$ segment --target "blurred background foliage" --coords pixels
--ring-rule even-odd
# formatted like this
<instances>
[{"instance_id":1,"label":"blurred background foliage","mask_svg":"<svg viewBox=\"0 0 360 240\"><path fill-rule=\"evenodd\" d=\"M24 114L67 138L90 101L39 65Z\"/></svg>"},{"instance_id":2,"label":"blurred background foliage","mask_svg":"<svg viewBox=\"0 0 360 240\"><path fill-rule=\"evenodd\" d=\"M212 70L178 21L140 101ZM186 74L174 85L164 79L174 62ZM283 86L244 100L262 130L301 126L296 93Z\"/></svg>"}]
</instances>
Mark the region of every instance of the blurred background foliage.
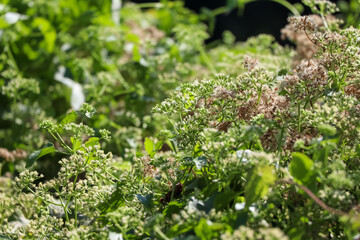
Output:
<instances>
[{"instance_id":1,"label":"blurred background foliage","mask_svg":"<svg viewBox=\"0 0 360 240\"><path fill-rule=\"evenodd\" d=\"M1 88L0 103L0 147L7 151L24 151L28 153L41 147L47 138L44 132L38 130L38 124L45 119L59 120L69 111L78 109L82 102L86 101L96 107L98 113L90 120L95 129L106 128L112 132L112 140L102 147L130 161L134 155L143 145L144 136L155 136L166 122L158 115L150 113L152 107L167 97L169 92L182 83L211 76L217 73L224 73L236 76L245 70L242 65L244 55L256 56L269 71L278 71L289 66L294 53L289 47L284 47L274 41L279 36L280 28L286 24L286 16L305 10L298 6L290 7L281 1L251 1L245 0L207 1L206 5L197 1L168 1L133 3L129 1L63 0L0 0L0 84ZM340 3L345 24L359 25L359 20L355 17L359 7L359 1L353 1ZM9 171L14 173L16 166L23 167L25 161L9 161L8 155L2 155L3 173ZM236 42L261 33L272 33L275 37L268 35L253 36L245 42ZM280 8L282 14L276 14Z\"/></svg>"}]
</instances>

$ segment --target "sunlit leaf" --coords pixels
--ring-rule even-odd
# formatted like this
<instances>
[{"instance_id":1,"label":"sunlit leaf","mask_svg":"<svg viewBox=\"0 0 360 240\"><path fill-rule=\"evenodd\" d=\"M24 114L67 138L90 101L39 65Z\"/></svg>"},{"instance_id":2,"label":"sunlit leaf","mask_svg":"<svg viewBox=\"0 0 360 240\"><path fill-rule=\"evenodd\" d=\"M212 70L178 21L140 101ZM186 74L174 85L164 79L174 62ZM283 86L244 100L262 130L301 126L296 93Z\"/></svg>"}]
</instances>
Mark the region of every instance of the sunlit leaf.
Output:
<instances>
[{"instance_id":1,"label":"sunlit leaf","mask_svg":"<svg viewBox=\"0 0 360 240\"><path fill-rule=\"evenodd\" d=\"M82 141L79 139L78 139L71 137L70 139L72 144L73 148L72 147L73 151L74 151L78 150L81 146Z\"/></svg>"},{"instance_id":2,"label":"sunlit leaf","mask_svg":"<svg viewBox=\"0 0 360 240\"><path fill-rule=\"evenodd\" d=\"M85 143L85 145L86 147L98 145L99 143L99 138L97 137L92 137L88 139Z\"/></svg>"},{"instance_id":3,"label":"sunlit leaf","mask_svg":"<svg viewBox=\"0 0 360 240\"><path fill-rule=\"evenodd\" d=\"M145 138L145 142L144 143L146 152L150 155L151 155L151 154L154 150L155 148L153 140L152 140L149 138Z\"/></svg>"},{"instance_id":4,"label":"sunlit leaf","mask_svg":"<svg viewBox=\"0 0 360 240\"><path fill-rule=\"evenodd\" d=\"M207 220L204 218L202 218L199 222L199 223L194 229L195 232L198 237L200 237L201 240L207 240L212 238L212 230L207 223Z\"/></svg>"},{"instance_id":5,"label":"sunlit leaf","mask_svg":"<svg viewBox=\"0 0 360 240\"><path fill-rule=\"evenodd\" d=\"M33 27L39 28L42 33L44 37L44 42L43 46L49 53L53 52L55 44L56 37L56 33L50 22L46 19L44 18L38 17L34 19L32 23Z\"/></svg>"},{"instance_id":6,"label":"sunlit leaf","mask_svg":"<svg viewBox=\"0 0 360 240\"><path fill-rule=\"evenodd\" d=\"M206 157L198 157L194 159L193 160L197 169L200 170L207 164L207 160Z\"/></svg>"},{"instance_id":7,"label":"sunlit leaf","mask_svg":"<svg viewBox=\"0 0 360 240\"><path fill-rule=\"evenodd\" d=\"M75 111L71 111L73 112L68 113L65 117L61 122L62 126L63 125L73 122L77 119L78 115Z\"/></svg>"},{"instance_id":8,"label":"sunlit leaf","mask_svg":"<svg viewBox=\"0 0 360 240\"><path fill-rule=\"evenodd\" d=\"M34 152L30 154L26 162L26 168L28 168L32 166L35 162L36 160L45 155L55 152L56 150L53 143L49 142L50 143L45 144L41 149Z\"/></svg>"},{"instance_id":9,"label":"sunlit leaf","mask_svg":"<svg viewBox=\"0 0 360 240\"><path fill-rule=\"evenodd\" d=\"M255 166L250 172L247 179L247 183L245 189L245 191L246 207L250 207L250 205L266 195L270 186L275 182L276 178L273 167L271 166Z\"/></svg>"},{"instance_id":10,"label":"sunlit leaf","mask_svg":"<svg viewBox=\"0 0 360 240\"><path fill-rule=\"evenodd\" d=\"M293 158L289 166L289 170L292 176L301 183L303 184L307 182L310 178L312 174L312 171L311 171L313 164L312 160L308 157L301 153L296 152L292 153L292 158Z\"/></svg>"}]
</instances>

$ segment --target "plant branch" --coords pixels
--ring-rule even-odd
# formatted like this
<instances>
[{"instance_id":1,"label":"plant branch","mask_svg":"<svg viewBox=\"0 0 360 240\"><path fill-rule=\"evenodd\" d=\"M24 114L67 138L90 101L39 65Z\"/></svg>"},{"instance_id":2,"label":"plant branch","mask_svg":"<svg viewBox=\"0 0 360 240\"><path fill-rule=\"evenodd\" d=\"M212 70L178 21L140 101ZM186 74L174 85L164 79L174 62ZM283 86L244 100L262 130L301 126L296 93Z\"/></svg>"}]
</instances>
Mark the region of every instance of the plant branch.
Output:
<instances>
[{"instance_id":1,"label":"plant branch","mask_svg":"<svg viewBox=\"0 0 360 240\"><path fill-rule=\"evenodd\" d=\"M337 216L344 216L349 214L347 213L337 209L335 209L327 205L310 190L310 189L303 185L298 184L291 180L280 180L277 182L281 183L285 183L295 185L301 189L316 203L322 208L325 210L326 210Z\"/></svg>"}]
</instances>

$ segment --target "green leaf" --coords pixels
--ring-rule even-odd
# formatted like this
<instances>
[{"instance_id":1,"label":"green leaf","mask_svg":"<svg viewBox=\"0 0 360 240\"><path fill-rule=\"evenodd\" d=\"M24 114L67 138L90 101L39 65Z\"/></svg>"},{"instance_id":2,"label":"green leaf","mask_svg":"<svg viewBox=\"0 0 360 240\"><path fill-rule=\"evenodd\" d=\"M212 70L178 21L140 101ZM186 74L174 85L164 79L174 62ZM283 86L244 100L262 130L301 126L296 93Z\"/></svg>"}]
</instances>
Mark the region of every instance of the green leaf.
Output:
<instances>
[{"instance_id":1,"label":"green leaf","mask_svg":"<svg viewBox=\"0 0 360 240\"><path fill-rule=\"evenodd\" d=\"M145 231L149 231L155 228L153 227L155 226L163 223L164 217L162 214L158 213L152 216L153 217L147 218L147 219L144 225L144 227Z\"/></svg>"},{"instance_id":2,"label":"green leaf","mask_svg":"<svg viewBox=\"0 0 360 240\"><path fill-rule=\"evenodd\" d=\"M150 155L151 155L151 154L154 150L155 149L154 142L149 138L145 138L145 142L144 143L146 152Z\"/></svg>"},{"instance_id":3,"label":"green leaf","mask_svg":"<svg viewBox=\"0 0 360 240\"><path fill-rule=\"evenodd\" d=\"M291 238L289 239L298 240L304 239L303 238L306 233L304 229L300 227L296 228L293 228L288 231L288 236Z\"/></svg>"},{"instance_id":4,"label":"green leaf","mask_svg":"<svg viewBox=\"0 0 360 240\"><path fill-rule=\"evenodd\" d=\"M165 143L170 147L173 152L176 152L176 145L174 141L175 140L166 140Z\"/></svg>"},{"instance_id":5,"label":"green leaf","mask_svg":"<svg viewBox=\"0 0 360 240\"><path fill-rule=\"evenodd\" d=\"M130 42L139 44L141 41L141 39L137 35L132 33L128 33L125 37L126 41L129 41Z\"/></svg>"},{"instance_id":6,"label":"green leaf","mask_svg":"<svg viewBox=\"0 0 360 240\"><path fill-rule=\"evenodd\" d=\"M158 141L155 145L155 150L156 152L160 150L164 143L164 141Z\"/></svg>"},{"instance_id":7,"label":"green leaf","mask_svg":"<svg viewBox=\"0 0 360 240\"><path fill-rule=\"evenodd\" d=\"M0 234L0 240L12 240L10 237Z\"/></svg>"},{"instance_id":8,"label":"green leaf","mask_svg":"<svg viewBox=\"0 0 360 240\"><path fill-rule=\"evenodd\" d=\"M234 223L234 229L235 229L241 226L246 225L247 222L249 217L249 212L245 211L238 211L236 219Z\"/></svg>"},{"instance_id":9,"label":"green leaf","mask_svg":"<svg viewBox=\"0 0 360 240\"><path fill-rule=\"evenodd\" d=\"M313 158L313 159L315 162L318 161L322 163L324 167L327 163L329 152L329 148L325 146L325 147L322 148L314 153Z\"/></svg>"},{"instance_id":10,"label":"green leaf","mask_svg":"<svg viewBox=\"0 0 360 240\"><path fill-rule=\"evenodd\" d=\"M328 157L331 151L337 147L337 144L339 140L338 138L329 138L331 139L321 140L321 141L318 145L316 150L314 152L312 159L315 162L320 162L324 165L322 166L326 166L328 161Z\"/></svg>"},{"instance_id":11,"label":"green leaf","mask_svg":"<svg viewBox=\"0 0 360 240\"><path fill-rule=\"evenodd\" d=\"M136 194L137 199L147 208L151 208L153 205L153 200L152 202L153 196L153 194L151 193L149 194L147 194L144 196L140 194Z\"/></svg>"},{"instance_id":12,"label":"green leaf","mask_svg":"<svg viewBox=\"0 0 360 240\"><path fill-rule=\"evenodd\" d=\"M22 46L22 48L24 52L27 56L29 59L30 60L34 60L39 57L39 52L35 51L31 46L29 43L24 43Z\"/></svg>"},{"instance_id":13,"label":"green leaf","mask_svg":"<svg viewBox=\"0 0 360 240\"><path fill-rule=\"evenodd\" d=\"M245 193L246 205L244 206L248 207L253 203L257 201L261 198L266 195L270 186L275 182L276 178L273 167L264 165L265 166L257 166L252 169L249 174L247 179L247 183L245 189Z\"/></svg>"},{"instance_id":14,"label":"green leaf","mask_svg":"<svg viewBox=\"0 0 360 240\"><path fill-rule=\"evenodd\" d=\"M141 56L140 52L139 47L138 45L134 45L132 51L133 55L132 60L136 62L139 62L141 58Z\"/></svg>"},{"instance_id":15,"label":"green leaf","mask_svg":"<svg viewBox=\"0 0 360 240\"><path fill-rule=\"evenodd\" d=\"M68 113L65 117L61 122L62 126L63 125L73 122L77 119L78 115L75 111L71 111L73 112Z\"/></svg>"},{"instance_id":16,"label":"green leaf","mask_svg":"<svg viewBox=\"0 0 360 240\"><path fill-rule=\"evenodd\" d=\"M195 232L198 237L200 237L201 240L205 240L212 239L212 230L208 224L207 225L207 220L204 218L202 218L199 223L194 229Z\"/></svg>"},{"instance_id":17,"label":"green leaf","mask_svg":"<svg viewBox=\"0 0 360 240\"><path fill-rule=\"evenodd\" d=\"M336 133L336 129L335 127L328 124L320 124L317 128L320 134L324 136L325 137L330 137L335 135Z\"/></svg>"},{"instance_id":18,"label":"green leaf","mask_svg":"<svg viewBox=\"0 0 360 240\"><path fill-rule=\"evenodd\" d=\"M56 33L50 22L47 19L38 17L33 20L32 25L34 27L39 28L44 37L44 41L42 43L41 41L40 47L43 47L46 51L50 53L53 52L55 44L56 38Z\"/></svg>"},{"instance_id":19,"label":"green leaf","mask_svg":"<svg viewBox=\"0 0 360 240\"><path fill-rule=\"evenodd\" d=\"M194 159L193 160L197 169L200 170L207 164L207 158L205 157L198 157Z\"/></svg>"},{"instance_id":20,"label":"green leaf","mask_svg":"<svg viewBox=\"0 0 360 240\"><path fill-rule=\"evenodd\" d=\"M88 139L85 143L85 145L86 147L98 145L99 143L99 138L97 137L92 137Z\"/></svg>"},{"instance_id":21,"label":"green leaf","mask_svg":"<svg viewBox=\"0 0 360 240\"><path fill-rule=\"evenodd\" d=\"M75 151L79 150L80 147L81 149L81 145L82 141L73 137L70 138L73 148L72 146L73 151Z\"/></svg>"},{"instance_id":22,"label":"green leaf","mask_svg":"<svg viewBox=\"0 0 360 240\"><path fill-rule=\"evenodd\" d=\"M226 208L229 204L236 196L236 194L232 191L226 191L228 192L223 192L217 195L216 196L214 200L214 208L218 210L226 209Z\"/></svg>"},{"instance_id":23,"label":"green leaf","mask_svg":"<svg viewBox=\"0 0 360 240\"><path fill-rule=\"evenodd\" d=\"M179 213L181 209L184 205L183 203L175 202L177 201L173 201L169 203L164 211L163 210L163 215L169 218L170 218L174 215L173 214Z\"/></svg>"},{"instance_id":24,"label":"green leaf","mask_svg":"<svg viewBox=\"0 0 360 240\"><path fill-rule=\"evenodd\" d=\"M202 147L199 143L198 141L196 145L194 148L193 155L194 157L198 157L202 155L201 154L203 153Z\"/></svg>"},{"instance_id":25,"label":"green leaf","mask_svg":"<svg viewBox=\"0 0 360 240\"><path fill-rule=\"evenodd\" d=\"M174 237L187 232L193 229L196 223L192 221L191 222L187 222L179 224L176 224L171 227L168 233L167 232L168 237Z\"/></svg>"},{"instance_id":26,"label":"green leaf","mask_svg":"<svg viewBox=\"0 0 360 240\"><path fill-rule=\"evenodd\" d=\"M28 168L32 166L36 160L43 156L56 151L56 150L53 143L49 142L50 143L45 144L41 149L34 152L30 154L26 162L26 168Z\"/></svg>"},{"instance_id":27,"label":"green leaf","mask_svg":"<svg viewBox=\"0 0 360 240\"><path fill-rule=\"evenodd\" d=\"M298 181L302 184L304 184L308 182L313 174L312 169L313 163L311 159L302 153L301 153L296 152L292 153L292 158L293 158L289 166L289 170L292 176Z\"/></svg>"},{"instance_id":28,"label":"green leaf","mask_svg":"<svg viewBox=\"0 0 360 240\"><path fill-rule=\"evenodd\" d=\"M237 7L237 3L236 0L228 0L226 1L226 5L228 12L229 12L236 8Z\"/></svg>"},{"instance_id":29,"label":"green leaf","mask_svg":"<svg viewBox=\"0 0 360 240\"><path fill-rule=\"evenodd\" d=\"M118 207L124 203L124 199L123 194L121 190L122 188L119 182L116 185L116 190L108 197L96 206L96 208L100 210L101 214L101 218L105 217L106 213L115 211Z\"/></svg>"}]
</instances>

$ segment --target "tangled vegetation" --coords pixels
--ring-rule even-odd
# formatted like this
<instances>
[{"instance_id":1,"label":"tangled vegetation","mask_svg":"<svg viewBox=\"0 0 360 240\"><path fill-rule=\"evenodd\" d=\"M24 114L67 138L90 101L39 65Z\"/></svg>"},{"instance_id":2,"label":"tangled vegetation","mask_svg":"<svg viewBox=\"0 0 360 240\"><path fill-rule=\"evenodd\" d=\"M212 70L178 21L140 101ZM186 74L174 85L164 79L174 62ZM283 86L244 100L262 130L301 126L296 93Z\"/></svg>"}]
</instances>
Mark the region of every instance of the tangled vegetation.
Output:
<instances>
[{"instance_id":1,"label":"tangled vegetation","mask_svg":"<svg viewBox=\"0 0 360 240\"><path fill-rule=\"evenodd\" d=\"M231 32L225 32L221 42L208 46L204 43L212 31L204 22L212 22L218 12L242 6L243 1L228 1L228 5L220 9L196 14L185 8L182 1L136 4L118 1L58 0L2 0L0 6L0 93L0 239L227 239L359 239L360 221L360 138L360 20L357 15L360 5L358 1L340 2L339 7L326 0L304 0L303 4L311 9L313 15L299 16L296 8L284 1L277 1L290 9L294 15L288 18L289 24L281 30L283 38L294 42L295 48L280 46L271 36L263 34L238 44Z\"/></svg>"}]
</instances>

